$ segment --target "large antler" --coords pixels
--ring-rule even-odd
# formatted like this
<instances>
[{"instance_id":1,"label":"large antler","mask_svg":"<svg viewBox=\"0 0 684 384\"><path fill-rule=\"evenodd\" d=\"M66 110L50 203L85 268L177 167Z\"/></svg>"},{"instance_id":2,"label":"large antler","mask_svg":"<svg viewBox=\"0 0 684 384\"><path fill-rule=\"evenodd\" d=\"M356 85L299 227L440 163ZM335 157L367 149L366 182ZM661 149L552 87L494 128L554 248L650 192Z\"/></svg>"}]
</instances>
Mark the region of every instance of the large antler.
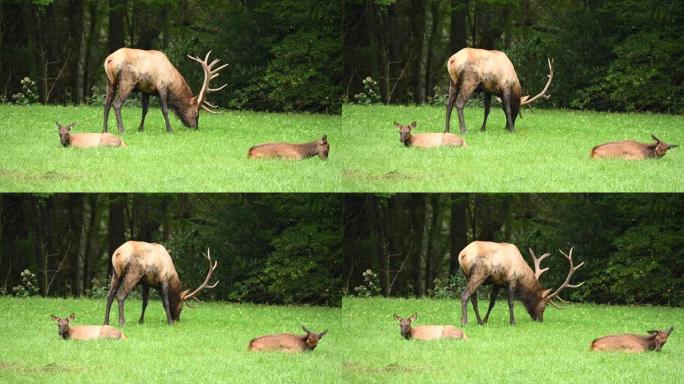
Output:
<instances>
[{"instance_id":1,"label":"large antler","mask_svg":"<svg viewBox=\"0 0 684 384\"><path fill-rule=\"evenodd\" d=\"M545 297L546 302L550 302L555 298L561 299L558 296L563 289L567 287L573 288L577 288L584 284L583 282L576 284L570 284L570 281L573 275L576 270L583 266L584 262L583 262L576 266L574 266L572 258L572 254L574 247L571 247L568 255L560 249L558 250L565 256L569 263L570 269L568 274L563 284L554 292Z\"/></svg>"},{"instance_id":2,"label":"large antler","mask_svg":"<svg viewBox=\"0 0 684 384\"><path fill-rule=\"evenodd\" d=\"M537 258L532 249L528 249L533 259L534 266L535 272L535 276L538 282L540 276L550 268L546 268L540 269L540 263L551 254L547 252L538 258Z\"/></svg>"},{"instance_id":3,"label":"large antler","mask_svg":"<svg viewBox=\"0 0 684 384\"><path fill-rule=\"evenodd\" d=\"M226 84L218 88L209 88L209 84L211 80L219 76L219 71L229 65L225 64L215 69L212 67L220 61L219 59L215 59L210 63L207 62L212 51L209 51L203 61L198 57L188 55L186 56L202 65L205 75L203 85L197 97L197 105L199 106L208 112L213 113L219 113L211 109L213 108L217 108L217 106L210 103L206 100L207 93L219 91L228 85Z\"/></svg>"},{"instance_id":4,"label":"large antler","mask_svg":"<svg viewBox=\"0 0 684 384\"><path fill-rule=\"evenodd\" d=\"M521 106L530 104L536 100L541 97L547 99L551 96L546 93L553 79L554 74L552 65L554 60L547 58L549 69L548 80L545 86L541 92L535 96L530 99L528 95L521 98Z\"/></svg>"},{"instance_id":5,"label":"large antler","mask_svg":"<svg viewBox=\"0 0 684 384\"><path fill-rule=\"evenodd\" d=\"M204 289L207 288L211 289L217 286L218 281L210 285L208 284L212 276L213 272L217 267L218 261L212 261L210 255L210 250L208 249L206 254L209 264L209 269L206 277L203 283L196 289L192 292L188 294L183 296L182 299L188 306L192 307L187 301L193 298L197 300L196 295Z\"/></svg>"}]
</instances>

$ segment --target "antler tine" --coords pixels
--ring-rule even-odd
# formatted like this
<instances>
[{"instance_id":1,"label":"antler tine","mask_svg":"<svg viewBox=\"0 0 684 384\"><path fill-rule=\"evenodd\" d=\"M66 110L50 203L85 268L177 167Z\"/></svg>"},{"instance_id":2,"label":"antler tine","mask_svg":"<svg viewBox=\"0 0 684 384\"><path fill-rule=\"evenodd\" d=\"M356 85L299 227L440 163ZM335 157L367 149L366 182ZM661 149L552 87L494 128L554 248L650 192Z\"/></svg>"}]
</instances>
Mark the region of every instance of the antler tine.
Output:
<instances>
[{"instance_id":1,"label":"antler tine","mask_svg":"<svg viewBox=\"0 0 684 384\"><path fill-rule=\"evenodd\" d=\"M216 88L209 88L208 87L207 92L215 92L220 90L226 87L229 84L224 84L223 86Z\"/></svg>"},{"instance_id":2,"label":"antler tine","mask_svg":"<svg viewBox=\"0 0 684 384\"><path fill-rule=\"evenodd\" d=\"M536 256L531 248L530 248L528 249L533 259L534 266L535 272L535 276L538 281L540 276L549 269L548 267L541 269L540 268L540 263L551 254L547 252L538 258Z\"/></svg>"},{"instance_id":3,"label":"antler tine","mask_svg":"<svg viewBox=\"0 0 684 384\"><path fill-rule=\"evenodd\" d=\"M554 74L553 69L553 64L554 60L547 57L547 61L549 68L548 81L540 93L533 97L521 102L521 105L526 105L530 104L536 100L541 97L543 97L547 99L551 97L547 93L549 87L552 82Z\"/></svg>"},{"instance_id":4,"label":"antler tine","mask_svg":"<svg viewBox=\"0 0 684 384\"><path fill-rule=\"evenodd\" d=\"M212 276L214 271L217 267L218 263L217 261L212 261L210 254L210 249L208 248L206 255L207 259L209 263L209 270L205 279L203 283L196 289L192 292L185 296L184 295L183 299L187 305L188 300L192 298L196 298L195 296L204 289L207 288L211 289L216 287L219 282L219 280L213 284L208 284Z\"/></svg>"},{"instance_id":5,"label":"antler tine","mask_svg":"<svg viewBox=\"0 0 684 384\"><path fill-rule=\"evenodd\" d=\"M565 280L561 286L557 290L546 297L547 302L549 302L558 296L563 289L567 287L573 288L577 288L584 284L583 282L576 284L570 284L570 281L575 271L584 265L584 261L575 267L572 258L572 254L574 249L574 245L570 250L568 254L559 249L560 253L564 255L568 261L570 266L568 274Z\"/></svg>"},{"instance_id":6,"label":"antler tine","mask_svg":"<svg viewBox=\"0 0 684 384\"><path fill-rule=\"evenodd\" d=\"M210 88L209 84L211 80L219 76L219 71L229 65L225 64L217 68L213 68L213 66L220 62L220 59L214 59L210 64L208 61L212 51L210 50L206 55L203 61L198 57L186 55L191 59L199 63L202 67L204 71L204 79L203 84L197 98L197 105L208 112L216 114L218 112L210 110L205 104L207 93L214 92L223 89L227 84L218 88Z\"/></svg>"}]
</instances>

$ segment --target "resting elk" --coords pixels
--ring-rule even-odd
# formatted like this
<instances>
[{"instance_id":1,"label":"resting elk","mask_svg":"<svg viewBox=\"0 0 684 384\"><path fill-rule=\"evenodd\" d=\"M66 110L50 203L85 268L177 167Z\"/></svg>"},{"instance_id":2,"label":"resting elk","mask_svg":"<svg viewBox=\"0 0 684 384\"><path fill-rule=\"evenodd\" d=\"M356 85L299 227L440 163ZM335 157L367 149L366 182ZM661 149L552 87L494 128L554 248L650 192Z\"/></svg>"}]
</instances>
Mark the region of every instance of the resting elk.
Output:
<instances>
[{"instance_id":1,"label":"resting elk","mask_svg":"<svg viewBox=\"0 0 684 384\"><path fill-rule=\"evenodd\" d=\"M413 134L411 131L417 126L415 121L408 125L403 125L395 121L394 126L400 130L400 141L407 147L414 147L425 148L447 146L462 146L467 147L467 145L463 139L456 135L451 133L423 133Z\"/></svg>"},{"instance_id":2,"label":"resting elk","mask_svg":"<svg viewBox=\"0 0 684 384\"><path fill-rule=\"evenodd\" d=\"M120 246L112 255L113 272L110 289L108 293L104 324L109 325L110 309L115 295L118 302L119 325L124 325L124 301L128 295L138 284L142 285L142 310L139 322L143 324L145 311L148 303L149 287L159 290L169 326L180 320L180 316L184 303L191 307L188 301L192 299L197 299L197 295L205 288L214 288L218 283L208 284L217 265L217 261L212 261L208 249L206 254L209 264L209 269L205 280L198 288L191 292L189 290L181 291L180 281L171 258L165 247L159 244L136 241L129 241Z\"/></svg>"},{"instance_id":3,"label":"resting elk","mask_svg":"<svg viewBox=\"0 0 684 384\"><path fill-rule=\"evenodd\" d=\"M227 64L217 68L213 67L219 62L218 58L208 63L210 50L204 60L188 55L189 58L199 63L204 71L204 79L202 87L198 95L194 96L186 80L162 52L154 50L143 50L127 48L121 48L108 56L103 64L107 79L106 94L104 106L104 114L103 133L108 131L108 118L110 107L114 107L119 132L123 134L124 130L121 114L121 107L131 91L140 91L142 95L142 116L139 128L141 132L144 128L144 121L148 110L149 98L151 94L159 97L167 131L172 132L168 117L168 107L170 106L186 127L198 128L199 110L203 109L211 113L217 113L211 109L217 107L206 100L207 94L223 89L226 84L218 88L210 88L209 84Z\"/></svg>"},{"instance_id":4,"label":"resting elk","mask_svg":"<svg viewBox=\"0 0 684 384\"><path fill-rule=\"evenodd\" d=\"M319 334L312 332L302 325L302 329L307 333L302 336L287 333L262 336L251 340L248 349L250 351L282 351L292 353L313 351L317 347L319 340L327 333L327 329Z\"/></svg>"},{"instance_id":5,"label":"resting elk","mask_svg":"<svg viewBox=\"0 0 684 384\"><path fill-rule=\"evenodd\" d=\"M534 97L521 96L521 86L513 65L505 53L499 51L469 48L464 48L453 55L448 59L447 67L450 78L449 93L446 114L445 132L450 132L450 117L454 104L456 105L461 133L466 134L466 128L463 113L464 106L473 92L484 92L484 118L481 130L485 131L487 118L489 113L492 95L500 97L506 117L507 129L511 132L515 132L515 121L520 112L520 107L532 103L542 97L549 98L547 91L553 79L553 74L552 60L548 60L549 71L548 80L542 91Z\"/></svg>"},{"instance_id":6,"label":"resting elk","mask_svg":"<svg viewBox=\"0 0 684 384\"><path fill-rule=\"evenodd\" d=\"M558 295L565 287L576 288L584 283L569 284L573 275L584 263L574 266L572 258L573 247L568 254L561 252L569 262L569 272L563 284L551 294L551 289L545 289L540 285L539 278L548 268L540 269L540 263L551 254L547 253L538 258L530 251L534 264L534 273L524 260L518 248L513 244L482 241L474 241L466 246L459 254L458 259L461 268L468 282L461 296L462 302L462 314L461 325L467 325L467 302L470 297L479 325L487 323L489 315L495 304L496 298L500 288L508 288L508 300L511 326L515 324L514 313L514 296L519 296L531 318L535 321L542 321L545 308L549 304L559 307L553 300L557 299L563 301ZM483 322L480 317L477 300L477 290L481 284L492 284L492 289L488 311Z\"/></svg>"},{"instance_id":7,"label":"resting elk","mask_svg":"<svg viewBox=\"0 0 684 384\"><path fill-rule=\"evenodd\" d=\"M116 147L126 147L125 143L119 138L112 134L108 133L84 133L72 134L71 129L75 124L73 122L65 126L60 124L59 122L56 122L59 131L60 139L60 143L65 147L89 148L96 147L103 147L107 146Z\"/></svg>"},{"instance_id":8,"label":"resting elk","mask_svg":"<svg viewBox=\"0 0 684 384\"><path fill-rule=\"evenodd\" d=\"M648 335L644 336L632 334L611 335L595 339L591 344L590 350L595 351L614 351L637 352L641 352L653 350L657 352L661 351L673 329L673 325L667 330L652 330L648 331Z\"/></svg>"},{"instance_id":9,"label":"resting elk","mask_svg":"<svg viewBox=\"0 0 684 384\"><path fill-rule=\"evenodd\" d=\"M273 159L296 160L302 160L317 156L322 160L327 160L330 149L330 145L327 139L327 135L323 135L320 140L315 140L311 142L299 144L283 143L270 143L255 145L248 150L248 159Z\"/></svg>"},{"instance_id":10,"label":"resting elk","mask_svg":"<svg viewBox=\"0 0 684 384\"><path fill-rule=\"evenodd\" d=\"M451 339L468 339L464 332L450 325L429 325L412 327L412 322L416 320L417 316L417 313L413 313L409 318L402 318L401 316L394 314L394 319L400 322L400 331L402 336L407 339L426 340Z\"/></svg>"},{"instance_id":11,"label":"resting elk","mask_svg":"<svg viewBox=\"0 0 684 384\"><path fill-rule=\"evenodd\" d=\"M653 143L642 143L630 140L624 141L612 142L599 145L593 148L590 154L591 158L620 158L628 160L639 160L651 158L660 158L664 156L669 149L678 147L678 145L668 144L662 141L653 135L650 136L656 141Z\"/></svg>"},{"instance_id":12,"label":"resting elk","mask_svg":"<svg viewBox=\"0 0 684 384\"><path fill-rule=\"evenodd\" d=\"M70 326L70 321L74 320L76 314L72 313L67 317L63 318L53 315L50 316L58 324L58 334L64 339L84 340L105 339L126 339L125 335L120 331L108 325L98 326Z\"/></svg>"}]
</instances>

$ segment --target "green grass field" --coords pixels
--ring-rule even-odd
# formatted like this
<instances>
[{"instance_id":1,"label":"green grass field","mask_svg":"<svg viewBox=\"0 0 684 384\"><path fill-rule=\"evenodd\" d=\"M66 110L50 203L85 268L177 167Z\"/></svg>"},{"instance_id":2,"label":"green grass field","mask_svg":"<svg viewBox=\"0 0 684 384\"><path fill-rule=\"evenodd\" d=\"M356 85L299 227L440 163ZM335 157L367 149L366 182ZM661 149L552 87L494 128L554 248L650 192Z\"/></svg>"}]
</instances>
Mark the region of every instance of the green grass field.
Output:
<instances>
[{"instance_id":1,"label":"green grass field","mask_svg":"<svg viewBox=\"0 0 684 384\"><path fill-rule=\"evenodd\" d=\"M466 108L465 114L468 148L440 148L428 149L406 148L400 143L398 130L391 124L395 120L403 124L417 121L415 132L443 132L446 108L427 106L344 106L341 148L335 148L345 166L343 182L347 190L359 191L470 192L639 192L684 191L684 148L672 149L663 159L633 162L621 160L590 160L589 153L595 145L611 141L630 139L645 142L651 142L650 133L671 144L684 144L684 116L608 113L550 110L523 111L524 118L516 121L517 134L511 134L504 130L505 118L499 104L493 103L486 132L480 132L483 115L483 107ZM458 117L454 109L451 124L452 132L459 133Z\"/></svg>"},{"instance_id":2,"label":"green grass field","mask_svg":"<svg viewBox=\"0 0 684 384\"><path fill-rule=\"evenodd\" d=\"M342 318L344 329L342 337L335 340L343 356L344 375L353 382L420 383L607 383L619 382L642 383L648 382L679 383L684 382L684 341L682 325L684 308L607 306L603 305L572 305L565 310L547 309L543 323L532 322L520 303L516 303L516 326L508 325L508 308L505 301L500 301L494 309L487 325L481 326L471 322L464 328L470 340L420 341L409 341L400 336L398 322L393 319L393 312L405 317L414 312L419 313L415 325L442 324L456 324L460 319L460 306L458 300L407 299L347 299L343 301ZM638 354L589 352L589 344L596 337L613 333L632 332L645 334L648 329L673 325L675 329L661 352L650 352ZM487 300L480 300L480 310L486 311ZM470 315L474 317L470 304Z\"/></svg>"},{"instance_id":3,"label":"green grass field","mask_svg":"<svg viewBox=\"0 0 684 384\"><path fill-rule=\"evenodd\" d=\"M265 383L288 382L338 382L342 369L335 346L341 338L338 309L311 307L268 306L201 302L196 309L185 309L181 316L181 321L172 327L166 325L160 301L151 301L146 312L146 323L139 326L140 301L130 299L126 301L127 325L123 328L128 340L78 341L65 341L58 336L56 324L48 315L64 316L73 311L77 316L73 324L101 324L104 312L105 299L24 299L0 298L0 333L3 339L0 349L0 383L68 382L97 383L213 383L224 382ZM298 354L247 352L247 345L253 337L271 333L290 332L302 335L301 323L317 333L328 327L329 331L314 352ZM114 323L118 312L114 308L112 319Z\"/></svg>"},{"instance_id":4,"label":"green grass field","mask_svg":"<svg viewBox=\"0 0 684 384\"><path fill-rule=\"evenodd\" d=\"M75 121L77 126L71 132L100 132L102 128L102 107L11 106L1 105L0 110L0 187L0 191L27 192L163 192L338 191L344 188L339 182L342 167L334 145L339 142L340 120L338 116L303 114L277 114L246 112L226 112L220 115L201 114L198 131L186 129L174 115L169 118L175 134L167 134L160 109L151 108L147 116L144 133L137 132L141 113L141 108L124 108L122 112L126 133L124 138L128 148L103 148L87 149L63 148L60 144L55 119L64 124ZM327 133L332 144L330 161L321 161L317 157L303 161L247 160L247 149L256 144L275 141L308 142L319 138ZM117 133L115 116L111 111L109 123L110 132Z\"/></svg>"}]
</instances>

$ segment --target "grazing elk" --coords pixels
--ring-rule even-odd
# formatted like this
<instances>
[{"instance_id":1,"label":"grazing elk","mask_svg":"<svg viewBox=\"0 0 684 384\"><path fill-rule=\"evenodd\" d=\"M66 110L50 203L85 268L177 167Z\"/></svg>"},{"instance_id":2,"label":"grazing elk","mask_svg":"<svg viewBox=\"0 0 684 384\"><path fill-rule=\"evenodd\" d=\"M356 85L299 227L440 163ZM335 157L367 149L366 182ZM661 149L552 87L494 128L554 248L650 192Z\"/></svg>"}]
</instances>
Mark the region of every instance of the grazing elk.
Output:
<instances>
[{"instance_id":1,"label":"grazing elk","mask_svg":"<svg viewBox=\"0 0 684 384\"><path fill-rule=\"evenodd\" d=\"M400 331L402 336L407 339L426 340L451 339L468 339L463 331L449 325L431 325L412 327L411 323L417 319L417 313L413 313L409 318L402 318L401 316L394 314L394 319L400 322Z\"/></svg>"},{"instance_id":2,"label":"grazing elk","mask_svg":"<svg viewBox=\"0 0 684 384\"><path fill-rule=\"evenodd\" d=\"M591 344L590 351L614 351L637 352L641 352L653 350L659 352L665 344L673 329L673 325L666 330L652 330L648 331L649 335L643 336L632 334L625 334L605 336L594 340Z\"/></svg>"},{"instance_id":3,"label":"grazing elk","mask_svg":"<svg viewBox=\"0 0 684 384\"><path fill-rule=\"evenodd\" d=\"M198 288L191 292L189 290L181 291L179 278L170 255L164 246L159 244L136 241L128 241L115 250L112 256L113 273L107 299L104 324L108 326L111 307L115 294L118 301L119 324L124 326L124 302L127 296L138 284L142 284L142 310L139 322L143 324L145 311L148 303L149 287L159 290L169 326L180 320L180 316L184 303L192 308L188 301L194 298L205 288L214 288L218 283L208 284L217 265L217 261L212 261L208 249L206 256L209 263L209 269L205 280Z\"/></svg>"},{"instance_id":4,"label":"grazing elk","mask_svg":"<svg viewBox=\"0 0 684 384\"><path fill-rule=\"evenodd\" d=\"M599 145L593 148L590 155L591 158L620 158L628 160L640 160L650 158L660 158L664 156L668 150L680 146L665 143L652 134L650 136L657 142L648 144L629 140L625 141L611 142Z\"/></svg>"},{"instance_id":5,"label":"grazing elk","mask_svg":"<svg viewBox=\"0 0 684 384\"><path fill-rule=\"evenodd\" d=\"M552 60L548 60L549 71L548 80L542 91L534 97L521 96L521 86L513 65L505 53L494 50L464 48L453 55L448 59L447 67L450 78L449 93L446 114L445 132L450 132L450 118L454 103L457 110L461 134L467 133L462 109L473 92L484 92L484 118L481 130L485 131L487 118L489 113L492 95L500 96L506 117L507 127L510 132L515 132L515 121L520 111L521 106L528 105L541 97L548 98L547 91L553 79L553 74Z\"/></svg>"},{"instance_id":6,"label":"grazing elk","mask_svg":"<svg viewBox=\"0 0 684 384\"><path fill-rule=\"evenodd\" d=\"M559 306L552 300L556 299L563 301L558 295L565 287L576 288L584 283L570 284L571 279L575 271L581 267L584 263L574 266L572 258L573 247L568 254L560 251L567 259L570 267L569 272L563 284L551 294L551 289L545 289L540 285L539 278L548 268L540 269L540 263L551 254L547 253L538 258L530 251L534 264L535 272L530 268L515 245L506 243L499 243L484 241L474 241L469 244L459 253L458 260L462 271L468 281L466 287L461 296L462 302L462 314L461 325L467 324L467 302L470 297L479 325L487 323L489 315L495 304L497 295L500 288L508 288L508 300L511 326L515 324L514 313L514 299L517 294L533 320L542 322L544 311L548 304ZM482 284L491 284L492 288L489 307L483 322L480 317L477 301L477 289Z\"/></svg>"},{"instance_id":7,"label":"grazing elk","mask_svg":"<svg viewBox=\"0 0 684 384\"><path fill-rule=\"evenodd\" d=\"M61 318L51 314L52 319L58 324L58 334L64 339L84 340L103 339L109 338L114 339L126 339L125 335L120 331L108 325L98 326L78 326L72 327L68 324L75 318L75 314L71 313L67 318Z\"/></svg>"},{"instance_id":8,"label":"grazing elk","mask_svg":"<svg viewBox=\"0 0 684 384\"><path fill-rule=\"evenodd\" d=\"M412 134L412 130L417 126L415 121L408 125L403 125L395 121L394 126L400 130L400 141L407 147L416 147L425 148L445 146L468 146L461 137L451 133L426 133Z\"/></svg>"},{"instance_id":9,"label":"grazing elk","mask_svg":"<svg viewBox=\"0 0 684 384\"><path fill-rule=\"evenodd\" d=\"M313 351L317 347L319 340L327 333L327 329L319 334L312 332L302 325L302 327L306 334L302 336L287 333L272 335L268 335L255 338L250 341L248 349L250 351L282 351L292 353Z\"/></svg>"},{"instance_id":10,"label":"grazing elk","mask_svg":"<svg viewBox=\"0 0 684 384\"><path fill-rule=\"evenodd\" d=\"M87 133L71 134L70 131L75 124L73 122L65 126L60 124L59 122L55 122L59 130L60 140L61 144L65 147L76 147L81 148L110 146L115 147L125 147L126 145L121 139L114 135L109 133Z\"/></svg>"},{"instance_id":11,"label":"grazing elk","mask_svg":"<svg viewBox=\"0 0 684 384\"><path fill-rule=\"evenodd\" d=\"M143 50L127 48L121 48L108 56L103 64L107 79L106 96L104 106L104 114L103 133L108 131L108 115L111 107L114 107L119 132L123 134L124 130L121 114L121 107L131 91L140 91L142 95L142 117L139 127L140 132L144 129L144 122L148 109L149 95L158 95L160 102L167 132L172 132L168 116L168 107L170 106L186 127L197 128L200 108L214 114L216 106L208 102L206 98L207 94L223 89L226 85L216 88L210 88L209 84L227 64L217 68L212 68L219 62L218 58L209 63L210 50L204 60L188 55L189 58L199 63L204 71L204 79L202 87L198 95L194 97L191 89L185 79L162 52L153 50Z\"/></svg>"},{"instance_id":12,"label":"grazing elk","mask_svg":"<svg viewBox=\"0 0 684 384\"><path fill-rule=\"evenodd\" d=\"M323 135L321 139L306 143L301 144L279 143L269 143L257 145L250 148L248 152L248 158L255 159L265 158L270 159L301 160L316 156L325 161L328 158L330 146L327 140L327 135Z\"/></svg>"}]
</instances>

